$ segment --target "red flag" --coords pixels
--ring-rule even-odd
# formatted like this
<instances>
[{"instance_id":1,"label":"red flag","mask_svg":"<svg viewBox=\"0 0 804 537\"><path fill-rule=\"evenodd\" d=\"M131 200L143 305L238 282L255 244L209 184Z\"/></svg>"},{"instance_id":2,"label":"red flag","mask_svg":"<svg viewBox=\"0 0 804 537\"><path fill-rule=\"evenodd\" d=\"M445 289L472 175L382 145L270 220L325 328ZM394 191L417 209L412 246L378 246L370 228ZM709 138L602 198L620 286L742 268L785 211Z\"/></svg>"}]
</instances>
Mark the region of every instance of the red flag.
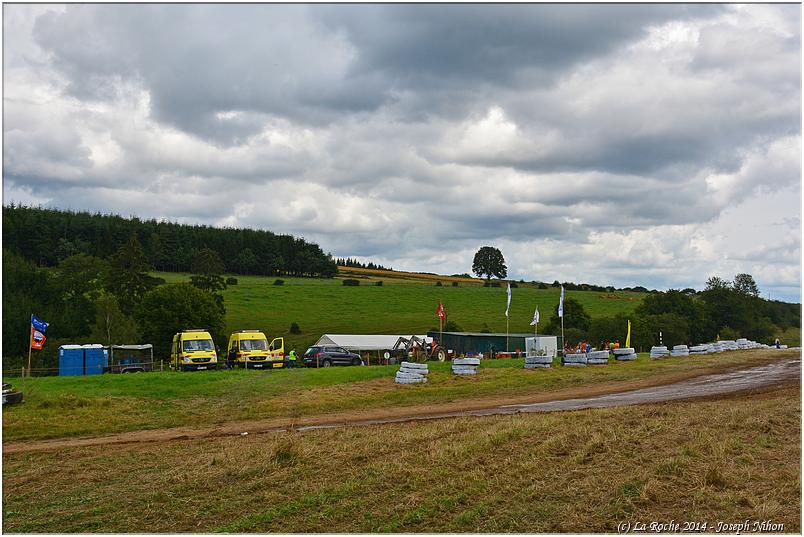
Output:
<instances>
[{"instance_id":1,"label":"red flag","mask_svg":"<svg viewBox=\"0 0 804 537\"><path fill-rule=\"evenodd\" d=\"M41 350L46 340L46 339L43 333L33 327L31 329L31 348L34 349Z\"/></svg>"},{"instance_id":2,"label":"red flag","mask_svg":"<svg viewBox=\"0 0 804 537\"><path fill-rule=\"evenodd\" d=\"M438 308L437 311L437 316L443 321L445 318L445 311L443 305L443 304L440 303Z\"/></svg>"}]
</instances>

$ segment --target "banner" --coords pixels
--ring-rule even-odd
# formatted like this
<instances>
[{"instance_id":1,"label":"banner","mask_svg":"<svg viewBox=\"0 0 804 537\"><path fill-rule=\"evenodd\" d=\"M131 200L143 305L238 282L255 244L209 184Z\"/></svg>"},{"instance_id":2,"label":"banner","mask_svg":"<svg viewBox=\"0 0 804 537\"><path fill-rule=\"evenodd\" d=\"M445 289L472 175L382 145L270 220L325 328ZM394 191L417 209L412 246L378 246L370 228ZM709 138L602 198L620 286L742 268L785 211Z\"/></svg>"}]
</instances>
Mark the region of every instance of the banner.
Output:
<instances>
[{"instance_id":1,"label":"banner","mask_svg":"<svg viewBox=\"0 0 804 537\"><path fill-rule=\"evenodd\" d=\"M628 320L627 337L626 335L625 346L626 348L630 348L631 327L631 325L630 320Z\"/></svg>"},{"instance_id":2,"label":"banner","mask_svg":"<svg viewBox=\"0 0 804 537\"><path fill-rule=\"evenodd\" d=\"M558 309L558 317L563 317L563 309L564 291L563 284L561 287L560 301Z\"/></svg>"},{"instance_id":3,"label":"banner","mask_svg":"<svg viewBox=\"0 0 804 537\"><path fill-rule=\"evenodd\" d=\"M437 310L437 316L443 321L445 318L445 311L443 305L444 304L439 303L439 306Z\"/></svg>"},{"instance_id":4,"label":"banner","mask_svg":"<svg viewBox=\"0 0 804 537\"><path fill-rule=\"evenodd\" d=\"M529 325L534 326L538 324L539 320L539 316L538 305L535 310L534 316L532 321Z\"/></svg>"},{"instance_id":5,"label":"banner","mask_svg":"<svg viewBox=\"0 0 804 537\"><path fill-rule=\"evenodd\" d=\"M31 348L34 349L41 350L46 340L46 339L43 333L33 327L31 329Z\"/></svg>"},{"instance_id":6,"label":"banner","mask_svg":"<svg viewBox=\"0 0 804 537\"><path fill-rule=\"evenodd\" d=\"M32 315L31 320L32 327L40 332L44 333L50 324L39 319L34 315Z\"/></svg>"},{"instance_id":7,"label":"banner","mask_svg":"<svg viewBox=\"0 0 804 537\"><path fill-rule=\"evenodd\" d=\"M507 287L507 305L505 313L506 317L510 316L509 315L509 312L511 300L511 291L510 282Z\"/></svg>"}]
</instances>

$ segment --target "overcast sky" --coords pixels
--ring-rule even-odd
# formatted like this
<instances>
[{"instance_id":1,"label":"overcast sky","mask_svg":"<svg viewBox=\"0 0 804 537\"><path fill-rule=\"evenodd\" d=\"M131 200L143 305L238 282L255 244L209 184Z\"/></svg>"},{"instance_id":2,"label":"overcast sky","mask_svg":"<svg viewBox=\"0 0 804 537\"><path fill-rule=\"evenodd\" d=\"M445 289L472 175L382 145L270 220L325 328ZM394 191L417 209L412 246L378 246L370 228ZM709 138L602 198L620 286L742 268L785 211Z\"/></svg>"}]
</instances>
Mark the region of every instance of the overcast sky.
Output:
<instances>
[{"instance_id":1,"label":"overcast sky","mask_svg":"<svg viewBox=\"0 0 804 537\"><path fill-rule=\"evenodd\" d=\"M3 200L224 226L252 227L303 236L337 257L351 256L406 270L452 273L470 272L474 251L487 244L502 249L512 278L658 288L703 288L708 277L752 273L765 297L801 300L801 5L5 5L3 11L4 91Z\"/></svg>"}]
</instances>

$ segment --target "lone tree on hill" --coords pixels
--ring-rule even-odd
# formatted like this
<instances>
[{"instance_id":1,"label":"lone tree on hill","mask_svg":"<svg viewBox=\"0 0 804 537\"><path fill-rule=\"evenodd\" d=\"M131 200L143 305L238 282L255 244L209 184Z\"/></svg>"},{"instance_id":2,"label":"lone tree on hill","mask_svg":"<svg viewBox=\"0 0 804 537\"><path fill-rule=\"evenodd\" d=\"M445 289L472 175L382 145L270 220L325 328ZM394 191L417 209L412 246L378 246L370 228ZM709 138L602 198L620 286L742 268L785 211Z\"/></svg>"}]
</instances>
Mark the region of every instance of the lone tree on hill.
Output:
<instances>
[{"instance_id":1,"label":"lone tree on hill","mask_svg":"<svg viewBox=\"0 0 804 537\"><path fill-rule=\"evenodd\" d=\"M502 279L507 276L507 269L504 258L500 250L489 246L485 246L480 248L474 257L472 270L477 276L481 277L485 275L488 282L492 276Z\"/></svg>"},{"instance_id":2,"label":"lone tree on hill","mask_svg":"<svg viewBox=\"0 0 804 537\"><path fill-rule=\"evenodd\" d=\"M191 277L191 285L207 292L211 294L221 311L225 312L223 301L223 296L219 293L226 289L227 285L223 277L224 265L218 254L214 250L205 247L197 251L194 256L192 262L192 270L194 273Z\"/></svg>"}]
</instances>

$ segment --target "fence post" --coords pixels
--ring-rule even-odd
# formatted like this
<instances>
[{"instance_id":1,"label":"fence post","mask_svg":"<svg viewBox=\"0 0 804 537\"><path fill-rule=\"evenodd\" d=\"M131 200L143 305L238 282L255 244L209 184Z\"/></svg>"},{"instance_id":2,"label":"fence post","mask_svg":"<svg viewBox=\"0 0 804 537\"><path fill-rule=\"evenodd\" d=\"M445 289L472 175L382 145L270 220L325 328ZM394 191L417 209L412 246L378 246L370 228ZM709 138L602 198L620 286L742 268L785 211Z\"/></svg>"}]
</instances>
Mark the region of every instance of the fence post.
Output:
<instances>
[{"instance_id":1,"label":"fence post","mask_svg":"<svg viewBox=\"0 0 804 537\"><path fill-rule=\"evenodd\" d=\"M163 372L163 359L160 359L160 372Z\"/></svg>"}]
</instances>

